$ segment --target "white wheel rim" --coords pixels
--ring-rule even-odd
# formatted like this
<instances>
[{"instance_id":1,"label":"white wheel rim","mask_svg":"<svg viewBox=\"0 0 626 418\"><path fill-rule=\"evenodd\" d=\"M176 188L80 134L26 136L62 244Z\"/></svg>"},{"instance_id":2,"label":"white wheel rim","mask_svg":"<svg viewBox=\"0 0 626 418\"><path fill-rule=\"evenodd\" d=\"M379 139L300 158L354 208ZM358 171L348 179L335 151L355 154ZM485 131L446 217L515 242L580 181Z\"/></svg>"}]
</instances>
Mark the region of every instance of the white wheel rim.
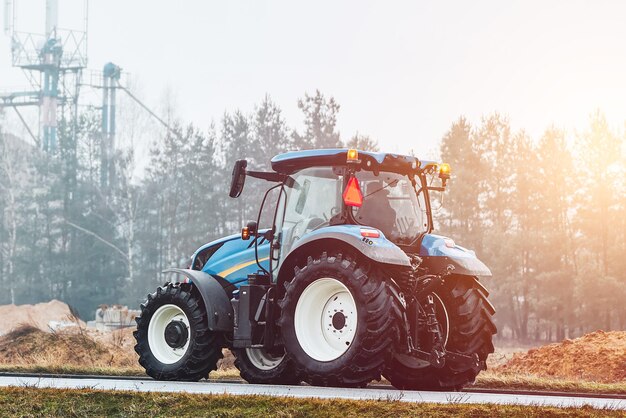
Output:
<instances>
[{"instance_id":1,"label":"white wheel rim","mask_svg":"<svg viewBox=\"0 0 626 418\"><path fill-rule=\"evenodd\" d=\"M187 316L181 308L172 304L162 305L153 315L148 326L148 342L151 352L158 361L165 364L173 364L179 361L187 351L190 343L190 338L189 336L184 346L179 348L173 348L165 341L165 330L168 324L174 321L182 321L185 325L190 336L191 332Z\"/></svg>"},{"instance_id":2,"label":"white wheel rim","mask_svg":"<svg viewBox=\"0 0 626 418\"><path fill-rule=\"evenodd\" d=\"M282 362L284 358L284 354L279 357L275 357L269 354L265 349L259 348L246 348L246 354L251 362L257 369L264 370L271 370L275 368Z\"/></svg>"},{"instance_id":3,"label":"white wheel rim","mask_svg":"<svg viewBox=\"0 0 626 418\"><path fill-rule=\"evenodd\" d=\"M315 360L325 362L337 359L347 351L355 338L358 321L356 304L348 288L338 280L331 278L321 278L308 285L299 297L295 311L294 322L297 339L305 353Z\"/></svg>"}]
</instances>

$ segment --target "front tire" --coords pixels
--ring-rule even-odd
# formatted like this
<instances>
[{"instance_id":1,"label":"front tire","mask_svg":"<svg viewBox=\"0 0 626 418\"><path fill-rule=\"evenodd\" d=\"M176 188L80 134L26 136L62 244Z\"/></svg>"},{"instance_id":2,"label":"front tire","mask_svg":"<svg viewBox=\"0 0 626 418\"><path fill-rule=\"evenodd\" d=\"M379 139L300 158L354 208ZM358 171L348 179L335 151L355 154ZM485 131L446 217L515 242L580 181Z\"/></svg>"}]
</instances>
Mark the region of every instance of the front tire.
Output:
<instances>
[{"instance_id":1,"label":"front tire","mask_svg":"<svg viewBox=\"0 0 626 418\"><path fill-rule=\"evenodd\" d=\"M147 296L147 300L141 306L141 315L136 318L137 328L133 334L137 342L135 350L139 356L139 362L144 368L147 374L157 380L197 381L208 376L209 372L217 369L217 362L222 356L221 336L209 330L206 311L202 299L192 293L191 284L176 284L168 283Z\"/></svg>"},{"instance_id":2,"label":"front tire","mask_svg":"<svg viewBox=\"0 0 626 418\"><path fill-rule=\"evenodd\" d=\"M306 266L296 270L294 280L285 284L286 294L280 302L281 310L280 325L286 351L293 359L304 380L313 385L361 387L373 380L380 380L386 355L393 341L396 323L390 312L394 307L394 300L387 285L376 271L350 257L345 258L340 254L329 256L325 252L317 258L308 257Z\"/></svg>"},{"instance_id":3,"label":"front tire","mask_svg":"<svg viewBox=\"0 0 626 418\"><path fill-rule=\"evenodd\" d=\"M435 294L443 306L447 319L446 342L445 347L447 351L457 352L469 355L477 354L480 362L478 368L467 365L456 365L448 362L441 368L436 368L397 350L393 357L389 362L383 374L393 386L399 389L412 390L452 391L459 390L465 385L474 382L475 378L480 371L486 369L486 360L489 354L494 352L492 337L496 332L496 328L492 318L495 311L487 299L488 295L485 290L474 277L462 276L451 276L446 278L444 286ZM438 318L441 324L442 318Z\"/></svg>"}]
</instances>

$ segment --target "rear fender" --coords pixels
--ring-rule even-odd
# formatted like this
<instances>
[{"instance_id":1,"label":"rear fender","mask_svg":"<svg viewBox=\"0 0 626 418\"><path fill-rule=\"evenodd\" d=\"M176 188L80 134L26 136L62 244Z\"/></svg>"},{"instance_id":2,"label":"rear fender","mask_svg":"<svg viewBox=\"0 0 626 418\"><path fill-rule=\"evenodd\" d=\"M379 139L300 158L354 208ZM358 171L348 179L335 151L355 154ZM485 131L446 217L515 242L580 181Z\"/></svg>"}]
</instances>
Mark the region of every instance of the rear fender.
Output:
<instances>
[{"instance_id":1,"label":"rear fender","mask_svg":"<svg viewBox=\"0 0 626 418\"><path fill-rule=\"evenodd\" d=\"M308 257L325 252L355 253L373 261L390 265L411 266L410 261L407 255L397 246L385 238L381 232L379 238L366 238L361 235L361 227L354 225L340 225L327 227L310 233L299 239L283 260L278 273L277 281L279 294L282 295L284 291L282 284L291 280L294 275L294 268L305 264Z\"/></svg>"},{"instance_id":2,"label":"rear fender","mask_svg":"<svg viewBox=\"0 0 626 418\"><path fill-rule=\"evenodd\" d=\"M325 239L329 239L343 242L353 248L367 258L380 263L405 266L411 266L409 258L404 251L385 237L383 233L376 229L368 227L363 227L356 225L338 225L326 227L309 233L296 242L289 255L300 248L314 241ZM363 237L361 230L375 231L379 233L379 237Z\"/></svg>"},{"instance_id":3,"label":"rear fender","mask_svg":"<svg viewBox=\"0 0 626 418\"><path fill-rule=\"evenodd\" d=\"M209 330L216 331L233 332L233 309L230 301L233 290L237 288L227 281L201 271L186 269L172 268L163 271L163 273L172 273L183 276L187 279L179 282L186 283L192 283L200 295L206 308Z\"/></svg>"}]
</instances>

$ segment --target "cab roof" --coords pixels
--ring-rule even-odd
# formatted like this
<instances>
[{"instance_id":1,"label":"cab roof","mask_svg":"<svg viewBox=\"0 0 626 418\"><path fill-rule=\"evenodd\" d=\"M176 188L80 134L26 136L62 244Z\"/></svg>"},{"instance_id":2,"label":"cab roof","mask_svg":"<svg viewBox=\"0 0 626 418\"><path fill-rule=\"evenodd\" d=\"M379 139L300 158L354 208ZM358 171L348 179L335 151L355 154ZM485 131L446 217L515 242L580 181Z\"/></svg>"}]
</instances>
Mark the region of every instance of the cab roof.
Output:
<instances>
[{"instance_id":1,"label":"cab roof","mask_svg":"<svg viewBox=\"0 0 626 418\"><path fill-rule=\"evenodd\" d=\"M346 166L348 149L318 149L312 150L292 151L280 154L272 158L271 163L272 169L279 173L288 175L300 170L311 167L334 166ZM365 169L372 170L388 171L403 174L414 173L425 168L428 164L435 164L431 161L421 161L416 157L404 155L380 152L363 151L359 150L358 153L361 167Z\"/></svg>"}]
</instances>

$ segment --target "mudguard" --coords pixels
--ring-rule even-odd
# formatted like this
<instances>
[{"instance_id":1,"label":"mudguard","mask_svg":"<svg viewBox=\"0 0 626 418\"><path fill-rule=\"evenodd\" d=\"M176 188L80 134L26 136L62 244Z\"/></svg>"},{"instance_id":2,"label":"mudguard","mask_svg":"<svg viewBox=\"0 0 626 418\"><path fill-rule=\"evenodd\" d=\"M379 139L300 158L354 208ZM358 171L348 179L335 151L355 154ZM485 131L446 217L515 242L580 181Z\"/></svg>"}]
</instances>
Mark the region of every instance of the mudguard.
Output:
<instances>
[{"instance_id":1,"label":"mudguard","mask_svg":"<svg viewBox=\"0 0 626 418\"><path fill-rule=\"evenodd\" d=\"M337 225L322 228L308 233L294 244L289 253L289 255L299 248L313 241L324 239L334 239L344 242L363 254L366 257L376 262L406 266L411 266L409 258L404 251L387 239L381 231L379 238L367 237L363 237L361 233L361 229L373 230L373 228L356 225Z\"/></svg>"},{"instance_id":2,"label":"mudguard","mask_svg":"<svg viewBox=\"0 0 626 418\"><path fill-rule=\"evenodd\" d=\"M419 255L423 260L422 266L428 268L430 273L435 274L443 274L447 272L464 275L477 276L491 276L492 274L488 267L476 257L475 252L455 244L454 241L446 237L433 234L426 234L421 241L420 251Z\"/></svg>"},{"instance_id":3,"label":"mudguard","mask_svg":"<svg viewBox=\"0 0 626 418\"><path fill-rule=\"evenodd\" d=\"M211 331L218 331L233 332L233 309L230 300L235 287L227 281L213 276L204 272L195 270L175 268L171 268L163 271L163 273L172 273L182 275L189 279L184 282L191 282L198 290L203 300L207 312L208 326Z\"/></svg>"}]
</instances>

